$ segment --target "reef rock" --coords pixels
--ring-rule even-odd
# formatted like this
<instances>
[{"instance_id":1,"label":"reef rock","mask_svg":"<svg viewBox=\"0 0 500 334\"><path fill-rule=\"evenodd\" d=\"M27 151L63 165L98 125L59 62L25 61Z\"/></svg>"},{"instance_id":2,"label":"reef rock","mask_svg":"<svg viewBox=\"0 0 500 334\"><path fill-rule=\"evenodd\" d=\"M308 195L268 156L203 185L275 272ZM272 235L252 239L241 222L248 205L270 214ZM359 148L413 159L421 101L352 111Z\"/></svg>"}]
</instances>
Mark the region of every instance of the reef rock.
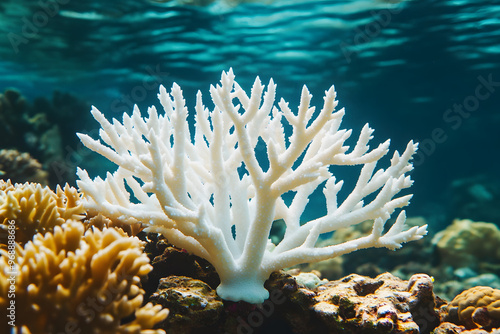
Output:
<instances>
[{"instance_id":1,"label":"reef rock","mask_svg":"<svg viewBox=\"0 0 500 334\"><path fill-rule=\"evenodd\" d=\"M279 274L275 273L273 278L267 283L272 295L274 291L280 290L287 297L287 301L277 308L281 315L290 325L294 333L304 334L310 333L430 333L439 323L439 316L436 309L444 303L434 295L432 279L428 275L422 274L413 275L409 281L404 281L388 273L381 274L374 278L353 274L339 280L326 283L312 290L298 284L288 275Z\"/></svg>"},{"instance_id":2,"label":"reef rock","mask_svg":"<svg viewBox=\"0 0 500 334\"><path fill-rule=\"evenodd\" d=\"M170 276L160 280L158 290L151 296L150 300L157 304L167 307L171 310L171 316L166 319L162 326L168 333L173 333L180 334L196 332L198 327L200 333L206 333L210 327L214 325L221 320L221 315L225 309L222 300L210 286L202 281L183 276Z\"/></svg>"}]
</instances>

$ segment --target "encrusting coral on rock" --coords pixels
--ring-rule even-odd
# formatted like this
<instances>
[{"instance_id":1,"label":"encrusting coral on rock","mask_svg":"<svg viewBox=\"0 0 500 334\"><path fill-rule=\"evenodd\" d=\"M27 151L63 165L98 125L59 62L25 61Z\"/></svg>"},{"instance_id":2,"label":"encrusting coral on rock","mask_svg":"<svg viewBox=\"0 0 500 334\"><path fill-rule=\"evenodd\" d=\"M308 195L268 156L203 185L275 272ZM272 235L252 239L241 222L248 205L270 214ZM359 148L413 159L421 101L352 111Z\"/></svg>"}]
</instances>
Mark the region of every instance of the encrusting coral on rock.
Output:
<instances>
[{"instance_id":1,"label":"encrusting coral on rock","mask_svg":"<svg viewBox=\"0 0 500 334\"><path fill-rule=\"evenodd\" d=\"M275 273L265 285L276 295L281 292L283 301L277 310L287 321L295 333L305 334L314 333L406 333L417 334L430 333L439 323L438 309L444 302L434 295L432 279L428 275L422 274L413 275L408 281L404 281L388 273L382 274L374 278L352 274L341 279L323 284L311 290L297 283L287 275Z\"/></svg>"},{"instance_id":2,"label":"encrusting coral on rock","mask_svg":"<svg viewBox=\"0 0 500 334\"><path fill-rule=\"evenodd\" d=\"M463 292L457 296L448 304L446 309L447 313L444 320L458 325L462 325L469 329L482 328L487 330L496 329L500 329L500 290L489 287L481 286L477 286Z\"/></svg>"},{"instance_id":3,"label":"encrusting coral on rock","mask_svg":"<svg viewBox=\"0 0 500 334\"><path fill-rule=\"evenodd\" d=\"M153 303L161 305L169 309L171 313L163 325L167 332L179 334L184 333L190 333L198 330L201 332L207 332L209 328L217 324L220 320L224 312L224 305L221 299L210 286L202 281L183 276L172 276L161 279L157 291L152 295L150 299Z\"/></svg>"},{"instance_id":4,"label":"encrusting coral on rock","mask_svg":"<svg viewBox=\"0 0 500 334\"><path fill-rule=\"evenodd\" d=\"M127 236L122 230L111 228L100 230L96 228L86 230L81 222L67 220L63 225L54 227L54 233L38 234L22 248L17 244L16 251L17 268L11 268L7 260L9 255L5 250L1 250L0 292L0 307L3 320L8 305L7 292L9 288L8 277L8 268L18 272L15 281L15 303L17 311L15 324L17 328L32 333L65 333L69 329L73 331L79 330L83 333L139 333L143 334L164 333L164 330L151 330L155 325L167 317L168 310L150 303L142 306L144 292L140 286L140 278L148 274L152 268L146 255L142 252L143 242L136 238Z\"/></svg>"},{"instance_id":5,"label":"encrusting coral on rock","mask_svg":"<svg viewBox=\"0 0 500 334\"><path fill-rule=\"evenodd\" d=\"M160 280L160 285L150 300L169 308L173 314L161 325L168 333L185 334L210 333L269 333L269 328L277 328L273 333L315 334L320 333L344 334L361 333L425 334L430 332L440 324L439 309L445 302L433 294L433 283L430 276L423 274L413 275L410 280L404 281L386 272L374 278L353 274L334 281L320 281L320 284L309 284L312 280L308 278L305 283L302 276L315 276L314 272L289 275L296 270L288 272L274 272L266 282L266 287L270 293L270 299L259 305L221 300L210 286L204 282L188 277L172 275Z\"/></svg>"},{"instance_id":6,"label":"encrusting coral on rock","mask_svg":"<svg viewBox=\"0 0 500 334\"><path fill-rule=\"evenodd\" d=\"M58 185L56 192L52 191L49 187L36 183L13 184L9 181L0 180L0 233L5 235L7 227L11 221L14 221L16 232L16 241L22 245L31 240L36 233L44 233L48 231L52 231L54 227L62 224L69 219L80 221L83 217L85 212L80 200L81 194L74 188L67 185L63 189Z\"/></svg>"}]
</instances>

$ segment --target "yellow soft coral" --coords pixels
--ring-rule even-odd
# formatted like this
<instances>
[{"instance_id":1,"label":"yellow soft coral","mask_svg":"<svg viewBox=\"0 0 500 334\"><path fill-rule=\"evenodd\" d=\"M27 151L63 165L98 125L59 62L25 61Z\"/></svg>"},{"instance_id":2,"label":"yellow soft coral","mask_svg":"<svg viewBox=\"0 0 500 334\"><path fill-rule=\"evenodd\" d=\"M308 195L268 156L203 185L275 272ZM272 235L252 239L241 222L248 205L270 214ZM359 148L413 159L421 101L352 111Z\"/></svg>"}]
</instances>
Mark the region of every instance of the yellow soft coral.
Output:
<instances>
[{"instance_id":1,"label":"yellow soft coral","mask_svg":"<svg viewBox=\"0 0 500 334\"><path fill-rule=\"evenodd\" d=\"M22 245L31 239L38 232L43 233L52 231L54 227L63 224L67 219L80 220L84 218L84 210L80 200L81 196L76 189L67 185L62 189L59 185L54 193L50 188L36 183L27 183L14 185L9 181L0 180L0 228L4 232L10 221L14 220L14 224L16 228L16 241Z\"/></svg>"},{"instance_id":2,"label":"yellow soft coral","mask_svg":"<svg viewBox=\"0 0 500 334\"><path fill-rule=\"evenodd\" d=\"M11 300L15 300L15 324L19 331L35 333L67 333L69 328L71 333L139 333L143 334L164 333L164 330L150 330L154 325L166 318L168 310L149 303L141 308L144 292L140 287L140 277L147 275L152 268L146 255L142 252L143 242L134 237L128 237L122 230L111 228L100 229L95 228L85 231L83 223L69 220L61 226L54 226L54 233L38 234L22 248L18 244L16 251L18 274L15 278L15 299L8 297L10 270L8 259L9 254L4 250L0 250L0 290L0 313L4 313ZM121 323L124 319L135 314L135 319L126 323Z\"/></svg>"}]
</instances>

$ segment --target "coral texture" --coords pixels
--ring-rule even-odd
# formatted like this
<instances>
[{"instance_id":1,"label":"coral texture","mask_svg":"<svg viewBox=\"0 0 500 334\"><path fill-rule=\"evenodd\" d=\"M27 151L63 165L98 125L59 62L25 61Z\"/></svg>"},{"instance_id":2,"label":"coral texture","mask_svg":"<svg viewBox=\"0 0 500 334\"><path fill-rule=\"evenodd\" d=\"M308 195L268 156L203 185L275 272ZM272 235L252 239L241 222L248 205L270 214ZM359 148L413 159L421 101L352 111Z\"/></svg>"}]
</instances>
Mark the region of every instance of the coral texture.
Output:
<instances>
[{"instance_id":1,"label":"coral texture","mask_svg":"<svg viewBox=\"0 0 500 334\"><path fill-rule=\"evenodd\" d=\"M147 231L160 232L172 243L208 260L214 265L221 279L217 292L224 299L262 303L269 295L263 284L272 271L305 262L320 261L360 249L372 247L400 248L401 243L419 239L426 234L426 226L405 229L405 212L400 213L392 226L386 229L385 224L395 210L408 205L411 195L396 197L400 191L411 186L412 182L407 174L412 168L411 159L418 146L411 141L402 154L395 152L387 169L376 169L377 162L389 152L389 140L370 150L368 144L374 132L368 125L364 126L352 151L345 143L353 131L339 129L345 110L334 111L338 103L333 85L325 94L323 108L319 111L310 105L312 96L304 85L297 114L282 100L275 106L276 86L271 79L266 92L258 77L253 86L249 97L236 82L233 72L222 73L221 84L209 90L216 108L211 111L203 105L201 92L197 94L195 131L191 134L187 119L188 111L179 85L174 84L170 95L162 85L158 96L166 115L159 115L155 107L148 108L149 118L142 118L137 106L131 116L124 114L122 123L115 120L112 124L94 107L92 115L101 124L100 141L79 133L82 143L120 166L114 174L108 173L107 178L91 180L86 171L78 169L78 185L85 196L85 207L91 212L100 212L112 219L124 219L131 223L142 221ZM357 224L368 219L375 221L370 235L335 245L319 248L314 246L321 234ZM344 183L337 181L330 171L332 165L362 165L359 178L342 203L337 203L337 196ZM324 216L302 224L301 218L311 195L319 185L323 187L327 211ZM272 225L279 218L286 222L286 231L283 239L277 246L268 239ZM281 197L286 194L294 196L289 203Z\"/></svg>"},{"instance_id":2,"label":"coral texture","mask_svg":"<svg viewBox=\"0 0 500 334\"><path fill-rule=\"evenodd\" d=\"M437 310L440 305L433 292L433 285L432 280L428 275L422 274L413 275L408 281L404 281L388 273L381 274L374 278L353 274L336 281L331 281L312 290L294 282L285 275L276 273L271 274L271 279L266 283L276 299L280 293L282 302L278 307L278 312L290 325L294 333L398 333L417 334L430 333L439 323L439 316Z\"/></svg>"},{"instance_id":3,"label":"coral texture","mask_svg":"<svg viewBox=\"0 0 500 334\"><path fill-rule=\"evenodd\" d=\"M447 307L448 313L445 320L456 324L465 326L467 329L482 328L490 329L500 327L500 290L484 286L476 286L461 293L452 300Z\"/></svg>"},{"instance_id":4,"label":"coral texture","mask_svg":"<svg viewBox=\"0 0 500 334\"><path fill-rule=\"evenodd\" d=\"M80 220L84 217L84 210L80 198L81 194L74 188L67 185L62 189L59 185L54 193L49 187L34 183L27 183L14 185L9 181L0 180L0 229L1 233L5 233L9 222L13 220L16 230L16 241L22 245L31 240L36 233L44 233L48 231L52 231L55 226L63 224L67 219Z\"/></svg>"},{"instance_id":5,"label":"coral texture","mask_svg":"<svg viewBox=\"0 0 500 334\"><path fill-rule=\"evenodd\" d=\"M500 249L498 246L500 243L500 230L495 224L483 222L474 222L465 218L464 220L456 220L444 230L435 235L432 242L436 247L440 255L442 262L457 268L466 267L476 269L480 263L488 262L497 263L500 261Z\"/></svg>"},{"instance_id":6,"label":"coral texture","mask_svg":"<svg viewBox=\"0 0 500 334\"><path fill-rule=\"evenodd\" d=\"M119 228L126 232L130 236L135 236L142 231L143 227L141 223L131 224L126 224L119 220L113 220L100 214L92 217L86 217L89 218L85 220L84 223L87 227L94 226L102 230L104 227L109 228Z\"/></svg>"},{"instance_id":7,"label":"coral texture","mask_svg":"<svg viewBox=\"0 0 500 334\"><path fill-rule=\"evenodd\" d=\"M54 226L54 233L38 234L22 248L17 244L16 255L17 268L12 268L8 263L9 253L1 249L0 266L0 307L3 313L7 308L10 271L18 272L15 282L16 327L32 333L65 333L69 330L85 333L140 333L145 334L164 333L163 330L150 330L157 323L165 319L169 311L150 304L141 307L144 292L140 287L140 277L146 275L151 269L148 258L142 251L143 244L139 239L126 236L124 232L111 228L102 230L90 229L84 232L84 224L69 220L61 226ZM123 319L135 314L135 319L122 324Z\"/></svg>"},{"instance_id":8,"label":"coral texture","mask_svg":"<svg viewBox=\"0 0 500 334\"><path fill-rule=\"evenodd\" d=\"M172 276L162 279L157 292L153 294L152 299L170 309L172 314L161 326L169 333L214 333L267 333L271 332L305 334L327 333L338 334L366 333L417 334L430 334L439 323L440 319L438 310L444 302L434 295L432 279L428 275L418 274L405 281L387 273L379 275L374 278L353 274L335 281L325 282L313 288L299 283L298 276L276 270L265 283L272 296L261 305L252 305L245 303L222 302L208 285L197 280L180 276Z\"/></svg>"},{"instance_id":9,"label":"coral texture","mask_svg":"<svg viewBox=\"0 0 500 334\"><path fill-rule=\"evenodd\" d=\"M22 153L16 150L1 149L0 152L0 178L7 179L14 183L30 181L40 183L46 185L48 182L48 173L42 169L42 165L35 159L30 156L29 153Z\"/></svg>"}]
</instances>

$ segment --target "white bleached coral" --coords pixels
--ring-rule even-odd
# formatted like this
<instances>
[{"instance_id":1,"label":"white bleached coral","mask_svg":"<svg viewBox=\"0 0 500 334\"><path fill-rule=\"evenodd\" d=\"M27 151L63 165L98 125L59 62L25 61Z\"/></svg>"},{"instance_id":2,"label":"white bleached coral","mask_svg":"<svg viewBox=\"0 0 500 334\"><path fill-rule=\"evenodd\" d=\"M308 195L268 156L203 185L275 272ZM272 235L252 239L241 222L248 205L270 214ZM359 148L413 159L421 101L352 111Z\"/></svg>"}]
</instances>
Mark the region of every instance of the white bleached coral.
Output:
<instances>
[{"instance_id":1,"label":"white bleached coral","mask_svg":"<svg viewBox=\"0 0 500 334\"><path fill-rule=\"evenodd\" d=\"M78 169L78 185L85 196L84 203L86 209L102 213L109 217L130 222L142 221L149 231L162 232L170 242L210 261L215 267L221 279L217 292L222 298L257 303L264 301L269 295L263 284L272 271L301 263L319 261L368 247L400 248L401 243L419 239L426 234L426 226L405 229L405 215L403 210L389 229L383 227L395 210L407 205L412 195L396 196L400 191L411 186L412 182L407 174L412 168L410 161L418 146L410 141L402 155L395 152L387 169L376 169L377 162L389 152L389 140L370 150L368 145L373 131L368 125L364 126L353 149L344 144L353 132L339 128L345 109L336 111L336 95L333 85L325 94L323 108L319 111L309 105L312 97L304 85L296 114L283 99L275 106L276 85L271 79L266 90L257 77L249 95L236 83L233 72L222 73L221 84L209 89L216 108L210 110L203 105L201 92L197 96L194 133L191 133L187 120L188 113L180 87L174 83L170 95L162 85L158 96L165 113L160 115L154 107L149 108L147 118L142 118L137 106L131 116L124 114L122 123L115 120L111 123L94 107L91 112L101 126L100 136L103 142L79 133L80 138L85 145L118 165L118 170L104 179L98 178L91 180L86 171ZM369 219L375 220L372 233L368 236L321 248L314 247L321 234L360 223ZM332 165L362 165L357 183L341 203L336 200L344 182L337 181L330 171ZM327 211L326 215L303 224L299 221L311 195L318 186L323 186ZM286 232L282 241L276 246L269 241L271 225L279 218L286 222ZM266 147L258 153L266 155L267 163L257 157L258 145ZM284 201L282 197L286 193L294 195L290 203ZM285 125L294 131L287 139Z\"/></svg>"}]
</instances>

